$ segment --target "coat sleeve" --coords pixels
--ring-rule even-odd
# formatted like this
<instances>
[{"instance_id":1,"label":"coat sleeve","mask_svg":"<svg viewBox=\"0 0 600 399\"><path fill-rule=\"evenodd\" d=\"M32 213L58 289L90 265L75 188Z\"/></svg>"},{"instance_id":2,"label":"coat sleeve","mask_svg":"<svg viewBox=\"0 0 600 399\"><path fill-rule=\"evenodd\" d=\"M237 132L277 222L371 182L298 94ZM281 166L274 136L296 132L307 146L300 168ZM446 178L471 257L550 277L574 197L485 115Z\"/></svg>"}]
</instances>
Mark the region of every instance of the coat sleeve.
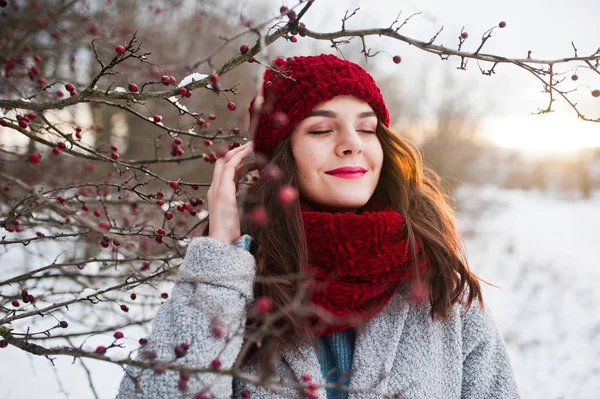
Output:
<instances>
[{"instance_id":1,"label":"coat sleeve","mask_svg":"<svg viewBox=\"0 0 600 399\"><path fill-rule=\"evenodd\" d=\"M511 364L503 339L487 306L483 308L475 301L470 308L464 312L462 317L463 355L463 369L461 398L467 398L510 399L519 397Z\"/></svg>"},{"instance_id":2,"label":"coat sleeve","mask_svg":"<svg viewBox=\"0 0 600 399\"><path fill-rule=\"evenodd\" d=\"M247 250L248 237L243 237L231 246L208 237L199 237L192 239L179 272L178 278L169 298L158 310L152 324L152 332L146 345L139 350L136 357L140 360L149 360L189 367L209 367L214 359L218 357L222 368L230 368L238 357L243 341L243 330L246 321L245 306L252 299L255 259ZM193 373L185 383L177 371L146 369L129 366L122 380L117 399L140 399L193 397L197 392L204 392L211 398L232 398L232 378L211 373ZM184 342L189 344L189 350L177 353L174 348Z\"/></svg>"}]
</instances>

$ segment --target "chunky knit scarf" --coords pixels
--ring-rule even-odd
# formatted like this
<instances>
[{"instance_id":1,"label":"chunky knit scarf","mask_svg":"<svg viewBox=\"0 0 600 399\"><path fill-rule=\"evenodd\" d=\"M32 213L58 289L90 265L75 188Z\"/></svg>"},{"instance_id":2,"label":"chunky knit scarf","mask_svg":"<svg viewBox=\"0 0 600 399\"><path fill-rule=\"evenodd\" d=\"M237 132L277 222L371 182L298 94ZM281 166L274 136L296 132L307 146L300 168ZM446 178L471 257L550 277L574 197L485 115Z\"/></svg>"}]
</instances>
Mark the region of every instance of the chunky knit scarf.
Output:
<instances>
[{"instance_id":1,"label":"chunky knit scarf","mask_svg":"<svg viewBox=\"0 0 600 399\"><path fill-rule=\"evenodd\" d=\"M412 252L404 230L405 224L403 216L392 207L379 200L371 201L356 214L350 212L338 213L318 212L305 203L301 203L302 216L307 240L310 263L309 269L312 273L311 302L329 315L326 322L320 315L315 315L313 319L315 323L312 331L315 336L332 334L360 324L369 320L385 307L402 281L416 278ZM423 274L429 263L426 256L419 256L419 273ZM417 236L417 248L422 254L422 242Z\"/></svg>"}]
</instances>

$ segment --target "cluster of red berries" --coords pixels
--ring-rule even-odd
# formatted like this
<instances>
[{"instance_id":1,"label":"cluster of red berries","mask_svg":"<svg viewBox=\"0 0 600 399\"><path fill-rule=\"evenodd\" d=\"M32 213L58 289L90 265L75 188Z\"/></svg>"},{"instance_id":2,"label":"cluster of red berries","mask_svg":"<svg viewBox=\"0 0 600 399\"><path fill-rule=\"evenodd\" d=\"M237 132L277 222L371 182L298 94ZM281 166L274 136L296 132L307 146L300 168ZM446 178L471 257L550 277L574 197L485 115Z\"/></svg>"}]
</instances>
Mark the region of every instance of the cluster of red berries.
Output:
<instances>
[{"instance_id":1,"label":"cluster of red berries","mask_svg":"<svg viewBox=\"0 0 600 399\"><path fill-rule=\"evenodd\" d=\"M176 84L176 80L175 77L168 75L162 75L161 79L161 83L166 86L170 85L171 84Z\"/></svg>"},{"instance_id":2,"label":"cluster of red berries","mask_svg":"<svg viewBox=\"0 0 600 399\"><path fill-rule=\"evenodd\" d=\"M21 225L20 227L20 222L18 219L14 219L8 227L6 227L6 230L9 232L21 232L22 230ZM6 187L10 187L9 186L5 186L5 192L9 190L6 190Z\"/></svg>"},{"instance_id":3,"label":"cluster of red berries","mask_svg":"<svg viewBox=\"0 0 600 399\"><path fill-rule=\"evenodd\" d=\"M31 113L23 114L17 114L17 116L16 116L19 126L20 127L24 129L28 127L30 121L36 119L37 115L33 112L29 112Z\"/></svg>"},{"instance_id":4,"label":"cluster of red berries","mask_svg":"<svg viewBox=\"0 0 600 399\"><path fill-rule=\"evenodd\" d=\"M179 146L182 144L182 140L178 137L177 137L170 141L171 147L171 156L181 156L184 154L184 150Z\"/></svg>"},{"instance_id":5,"label":"cluster of red berries","mask_svg":"<svg viewBox=\"0 0 600 399\"><path fill-rule=\"evenodd\" d=\"M308 385L304 390L305 395L309 398L312 399L317 399L318 397L315 393L314 391L318 389L318 385L314 382L312 382L312 376L308 373L304 373L302 376L302 380L308 384Z\"/></svg>"},{"instance_id":6,"label":"cluster of red berries","mask_svg":"<svg viewBox=\"0 0 600 399\"><path fill-rule=\"evenodd\" d=\"M74 84L69 83L65 85L65 89L69 92L71 96L76 96L78 94L73 85Z\"/></svg>"},{"instance_id":7,"label":"cluster of red berries","mask_svg":"<svg viewBox=\"0 0 600 399\"><path fill-rule=\"evenodd\" d=\"M176 345L174 349L176 357L179 358L183 357L186 355L189 348L189 343L185 342L179 343L181 344Z\"/></svg>"},{"instance_id":8,"label":"cluster of red berries","mask_svg":"<svg viewBox=\"0 0 600 399\"><path fill-rule=\"evenodd\" d=\"M61 151L61 149L65 149L66 147L66 142L62 141L60 143L59 141L55 147L53 147L52 152L55 155L59 155Z\"/></svg>"}]
</instances>

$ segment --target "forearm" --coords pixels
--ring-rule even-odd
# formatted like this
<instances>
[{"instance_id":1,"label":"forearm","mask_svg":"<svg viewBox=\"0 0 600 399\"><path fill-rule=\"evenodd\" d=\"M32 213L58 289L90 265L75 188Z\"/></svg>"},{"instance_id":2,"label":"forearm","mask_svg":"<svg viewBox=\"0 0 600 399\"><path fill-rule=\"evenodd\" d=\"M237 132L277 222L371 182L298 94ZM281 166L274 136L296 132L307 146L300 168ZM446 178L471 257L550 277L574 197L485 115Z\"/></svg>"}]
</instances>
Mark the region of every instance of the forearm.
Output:
<instances>
[{"instance_id":1,"label":"forearm","mask_svg":"<svg viewBox=\"0 0 600 399\"><path fill-rule=\"evenodd\" d=\"M137 357L141 360L150 360L185 367L211 367L211 362L218 357L222 368L230 368L237 358L243 341L243 328L245 324L245 308L248 301L252 299L252 285L255 268L254 258L248 252L206 237L194 239L181 266L179 280L172 291L170 298L158 309L147 345L140 349ZM209 373L195 373L184 383L179 373L170 369L158 374L152 369L142 370L130 367L122 381L118 399L181 397L182 392L193 394L204 390L211 393L211 397L226 398L231 396L232 377ZM189 345L187 351L181 349L182 342Z\"/></svg>"}]
</instances>

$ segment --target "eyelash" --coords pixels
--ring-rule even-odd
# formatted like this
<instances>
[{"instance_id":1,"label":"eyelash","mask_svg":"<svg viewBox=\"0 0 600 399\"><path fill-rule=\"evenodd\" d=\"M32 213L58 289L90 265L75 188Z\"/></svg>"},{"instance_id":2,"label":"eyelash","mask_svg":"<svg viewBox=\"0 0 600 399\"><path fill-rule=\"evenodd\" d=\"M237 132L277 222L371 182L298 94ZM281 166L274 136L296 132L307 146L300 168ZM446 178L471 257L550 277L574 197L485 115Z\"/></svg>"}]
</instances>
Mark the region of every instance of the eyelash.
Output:
<instances>
[{"instance_id":1,"label":"eyelash","mask_svg":"<svg viewBox=\"0 0 600 399\"><path fill-rule=\"evenodd\" d=\"M322 131L310 131L307 133L314 135L321 135L327 133L332 132L332 130L326 130ZM364 132L369 134L373 134L377 133L375 131L367 130L357 130L360 132Z\"/></svg>"}]
</instances>

